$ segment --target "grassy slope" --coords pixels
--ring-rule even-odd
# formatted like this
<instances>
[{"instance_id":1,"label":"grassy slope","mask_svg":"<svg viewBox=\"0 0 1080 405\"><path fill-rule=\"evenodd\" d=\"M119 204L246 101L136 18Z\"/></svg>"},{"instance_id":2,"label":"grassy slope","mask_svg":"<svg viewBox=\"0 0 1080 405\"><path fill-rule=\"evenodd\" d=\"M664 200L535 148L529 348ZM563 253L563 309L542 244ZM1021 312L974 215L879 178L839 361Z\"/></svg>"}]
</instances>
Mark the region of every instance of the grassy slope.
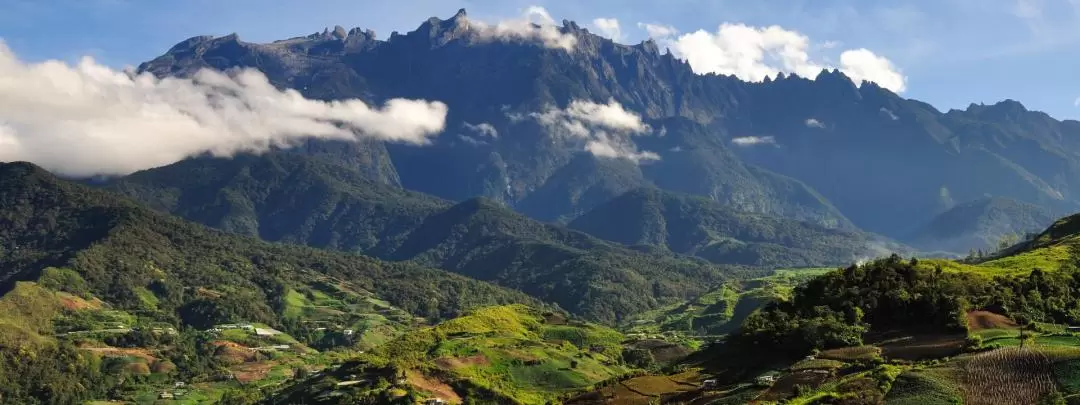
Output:
<instances>
[{"instance_id":1,"label":"grassy slope","mask_svg":"<svg viewBox=\"0 0 1080 405\"><path fill-rule=\"evenodd\" d=\"M405 378L408 386L393 389L407 389L420 398L440 396L446 398L452 393L444 391L450 387L456 388L451 395L465 397L470 392L487 392L486 397L503 398L498 403L542 404L556 400L565 394L592 388L593 384L619 376L630 371L619 359L622 349L623 334L603 326L567 320L561 316L518 305L478 309L470 314L401 336L361 357L365 361L335 374L368 375L371 369L389 365ZM328 392L310 392L314 387L327 386L323 379L315 379L282 392L284 398L307 390L306 397L331 397ZM364 384L352 389L340 387L334 389L346 397L357 394L375 398L387 394ZM385 385L381 391L392 389Z\"/></svg>"},{"instance_id":2,"label":"grassy slope","mask_svg":"<svg viewBox=\"0 0 1080 405\"><path fill-rule=\"evenodd\" d=\"M771 275L754 279L729 282L717 289L690 300L649 311L635 317L624 325L629 333L649 335L665 332L682 332L694 335L715 335L727 333L737 328L748 314L771 300L790 298L793 288L806 280L834 269L830 268L810 268L806 269L785 269L777 270Z\"/></svg>"}]
</instances>

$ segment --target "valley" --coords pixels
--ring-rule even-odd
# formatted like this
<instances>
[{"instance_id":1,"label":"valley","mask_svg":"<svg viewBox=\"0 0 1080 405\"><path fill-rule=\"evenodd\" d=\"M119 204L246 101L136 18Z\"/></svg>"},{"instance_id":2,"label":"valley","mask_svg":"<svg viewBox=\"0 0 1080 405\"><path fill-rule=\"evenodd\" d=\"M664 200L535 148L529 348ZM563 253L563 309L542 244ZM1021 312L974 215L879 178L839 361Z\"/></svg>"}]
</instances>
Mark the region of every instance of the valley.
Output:
<instances>
[{"instance_id":1,"label":"valley","mask_svg":"<svg viewBox=\"0 0 1080 405\"><path fill-rule=\"evenodd\" d=\"M839 42L818 42L778 26L721 25L716 33L638 22L646 38L629 40L615 18L557 22L541 6L527 8L522 20L488 21L462 9L447 18L432 17L383 38L366 28L336 27L297 37L280 21L250 40L234 34L189 36L191 27L220 32L229 18L253 13L230 4L181 19L195 25L182 30L162 19L151 53L124 69L93 60L34 59L0 27L0 404L173 405L413 404L730 405L1080 404L1080 121L1055 118L1011 99L944 110L905 94L908 77L883 56ZM368 4L327 4L289 16L351 18ZM401 21L371 12L370 22ZM110 7L146 7L112 1ZM691 53L720 52L702 60Z\"/></svg>"}]
</instances>

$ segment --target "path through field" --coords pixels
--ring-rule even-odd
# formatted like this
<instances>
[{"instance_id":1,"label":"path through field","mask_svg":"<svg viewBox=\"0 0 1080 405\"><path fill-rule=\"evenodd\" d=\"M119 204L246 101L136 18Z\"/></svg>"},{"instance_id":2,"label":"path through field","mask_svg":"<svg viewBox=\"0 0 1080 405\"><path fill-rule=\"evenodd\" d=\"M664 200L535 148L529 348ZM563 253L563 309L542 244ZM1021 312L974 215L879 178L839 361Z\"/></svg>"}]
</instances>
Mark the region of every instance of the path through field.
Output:
<instances>
[{"instance_id":1,"label":"path through field","mask_svg":"<svg viewBox=\"0 0 1080 405\"><path fill-rule=\"evenodd\" d=\"M966 361L964 368L965 379L963 389L966 405L1028 405L1037 403L1056 389L1053 377L1052 361L1047 356L1037 350L1009 347L981 353Z\"/></svg>"}]
</instances>

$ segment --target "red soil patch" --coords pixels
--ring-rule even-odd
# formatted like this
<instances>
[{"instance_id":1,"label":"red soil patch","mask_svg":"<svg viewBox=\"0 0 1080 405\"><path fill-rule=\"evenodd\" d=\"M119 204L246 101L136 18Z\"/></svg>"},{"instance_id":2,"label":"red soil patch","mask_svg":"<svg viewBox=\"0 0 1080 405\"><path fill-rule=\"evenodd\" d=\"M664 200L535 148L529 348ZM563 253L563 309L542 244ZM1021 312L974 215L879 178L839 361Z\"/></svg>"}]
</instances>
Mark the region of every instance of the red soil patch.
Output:
<instances>
[{"instance_id":1,"label":"red soil patch","mask_svg":"<svg viewBox=\"0 0 1080 405\"><path fill-rule=\"evenodd\" d=\"M433 379L415 371L410 370L406 372L406 377L409 384L421 391L429 392L435 396L444 400L450 403L459 404L463 402L461 397L448 385L434 378Z\"/></svg>"},{"instance_id":2,"label":"red soil patch","mask_svg":"<svg viewBox=\"0 0 1080 405\"><path fill-rule=\"evenodd\" d=\"M151 354L149 350L142 348L127 348L105 347L81 347L81 349L97 353L106 357L134 357L142 359L149 363L156 361L156 358Z\"/></svg>"},{"instance_id":3,"label":"red soil patch","mask_svg":"<svg viewBox=\"0 0 1080 405\"><path fill-rule=\"evenodd\" d=\"M259 363L246 363L242 365L231 368L230 370L236 380L242 383L247 383L260 380L267 376L269 372L276 364L271 362L261 362Z\"/></svg>"},{"instance_id":4,"label":"red soil patch","mask_svg":"<svg viewBox=\"0 0 1080 405\"><path fill-rule=\"evenodd\" d=\"M953 334L951 335L916 335L894 340L880 345L884 358L914 361L952 356L961 353L967 334Z\"/></svg>"},{"instance_id":5,"label":"red soil patch","mask_svg":"<svg viewBox=\"0 0 1080 405\"><path fill-rule=\"evenodd\" d=\"M471 366L480 366L489 365L490 361L482 354L477 354L477 355L465 357L443 357L435 360L435 363L439 366L446 369L454 369Z\"/></svg>"},{"instance_id":6,"label":"red soil patch","mask_svg":"<svg viewBox=\"0 0 1080 405\"><path fill-rule=\"evenodd\" d=\"M251 351L246 347L230 341L215 341L211 343L215 348L214 356L228 364L239 364L258 360L258 356L257 352Z\"/></svg>"},{"instance_id":7,"label":"red soil patch","mask_svg":"<svg viewBox=\"0 0 1080 405\"><path fill-rule=\"evenodd\" d=\"M101 309L101 302L96 300L94 301L89 301L77 296L65 293L57 293L57 296L62 306L68 310L72 310Z\"/></svg>"},{"instance_id":8,"label":"red soil patch","mask_svg":"<svg viewBox=\"0 0 1080 405\"><path fill-rule=\"evenodd\" d=\"M1014 329L1019 326L1006 316L986 311L972 311L967 313L967 321L970 330L975 331L990 329Z\"/></svg>"}]
</instances>

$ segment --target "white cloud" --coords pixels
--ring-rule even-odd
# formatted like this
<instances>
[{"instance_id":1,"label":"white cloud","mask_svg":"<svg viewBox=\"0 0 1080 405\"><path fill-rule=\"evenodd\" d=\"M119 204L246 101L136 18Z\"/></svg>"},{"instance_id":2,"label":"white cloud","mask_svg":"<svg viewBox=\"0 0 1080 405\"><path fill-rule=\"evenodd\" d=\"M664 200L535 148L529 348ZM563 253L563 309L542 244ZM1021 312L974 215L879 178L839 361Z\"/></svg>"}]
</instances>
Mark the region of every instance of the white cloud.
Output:
<instances>
[{"instance_id":1,"label":"white cloud","mask_svg":"<svg viewBox=\"0 0 1080 405\"><path fill-rule=\"evenodd\" d=\"M501 21L493 25L480 21L468 20L468 27L477 33L479 38L483 40L533 40L541 42L547 48L563 49L572 52L578 39L571 34L563 34L550 15L544 8L536 6L530 6L520 18Z\"/></svg>"},{"instance_id":2,"label":"white cloud","mask_svg":"<svg viewBox=\"0 0 1080 405\"><path fill-rule=\"evenodd\" d=\"M485 136L493 138L498 138L498 132L494 126L486 122L483 122L475 125L467 122L463 123L463 125L466 129L479 135Z\"/></svg>"},{"instance_id":3,"label":"white cloud","mask_svg":"<svg viewBox=\"0 0 1080 405\"><path fill-rule=\"evenodd\" d=\"M657 36L658 40L665 43L677 56L686 60L697 73L714 73L734 76L747 81L759 82L783 72L796 74L802 77L812 79L824 69L831 68L824 60L813 60L809 52L813 45L808 37L798 32L785 29L779 26L754 27L743 24L723 23L715 33L701 30L681 35ZM890 61L866 49L844 50L840 56L840 70L857 82L872 81L883 87L899 93L906 89L906 79ZM826 49L840 45L832 41L814 46Z\"/></svg>"},{"instance_id":4,"label":"white cloud","mask_svg":"<svg viewBox=\"0 0 1080 405\"><path fill-rule=\"evenodd\" d=\"M657 40L671 37L678 34L678 30L671 26L665 25L645 23L638 22L637 26L645 30L650 38L657 39Z\"/></svg>"},{"instance_id":5,"label":"white cloud","mask_svg":"<svg viewBox=\"0 0 1080 405\"><path fill-rule=\"evenodd\" d=\"M600 35L604 36L618 42L623 40L620 25L617 19L613 18L597 18L593 20L592 25Z\"/></svg>"},{"instance_id":6,"label":"white cloud","mask_svg":"<svg viewBox=\"0 0 1080 405\"><path fill-rule=\"evenodd\" d=\"M736 137L731 140L732 143L738 146L772 145L776 144L775 143L775 138L771 136L758 137L756 136L748 136L744 137Z\"/></svg>"},{"instance_id":7,"label":"white cloud","mask_svg":"<svg viewBox=\"0 0 1080 405\"><path fill-rule=\"evenodd\" d=\"M447 109L445 103L393 98L380 108L374 108L357 99L326 102L306 99L296 90L279 91L260 73L251 69L227 74L203 70L190 79L171 78L159 79L149 74L139 75L113 70L86 58L75 66L56 61L29 64L18 59L0 40L0 161L31 161L60 174L80 176L121 174L169 164L203 152L222 157L241 152L261 152L275 146L287 147L308 138L351 140L366 138L424 145L444 128Z\"/></svg>"},{"instance_id":8,"label":"white cloud","mask_svg":"<svg viewBox=\"0 0 1080 405\"><path fill-rule=\"evenodd\" d=\"M652 128L643 122L640 116L623 108L621 104L613 99L604 105L586 100L574 100L564 109L550 107L542 112L528 114L534 119L549 130L553 136L564 137L572 141L584 140L584 149L596 156L608 158L623 158L638 162L642 160L656 160L660 157L652 152L638 151L631 138L632 136L652 133ZM521 115L512 115L512 120L516 117L520 121Z\"/></svg>"},{"instance_id":9,"label":"white cloud","mask_svg":"<svg viewBox=\"0 0 1080 405\"><path fill-rule=\"evenodd\" d=\"M897 92L903 92L906 88L906 79L890 61L864 48L843 51L840 58L841 71L856 82L867 81L873 82L884 88Z\"/></svg>"},{"instance_id":10,"label":"white cloud","mask_svg":"<svg viewBox=\"0 0 1080 405\"><path fill-rule=\"evenodd\" d=\"M820 128L825 128L825 125L820 121L814 118L810 118L806 120L805 121L805 125L808 127L822 129Z\"/></svg>"}]
</instances>

